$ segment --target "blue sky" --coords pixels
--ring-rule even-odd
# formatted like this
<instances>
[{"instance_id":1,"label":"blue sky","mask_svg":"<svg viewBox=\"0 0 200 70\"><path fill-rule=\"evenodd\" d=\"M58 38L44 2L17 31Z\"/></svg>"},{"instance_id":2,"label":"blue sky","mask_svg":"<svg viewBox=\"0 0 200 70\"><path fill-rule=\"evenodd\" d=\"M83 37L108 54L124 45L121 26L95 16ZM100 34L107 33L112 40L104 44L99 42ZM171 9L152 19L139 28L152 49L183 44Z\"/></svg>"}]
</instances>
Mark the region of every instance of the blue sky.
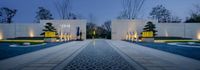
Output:
<instances>
[{"instance_id":1,"label":"blue sky","mask_svg":"<svg viewBox=\"0 0 200 70\"><path fill-rule=\"evenodd\" d=\"M108 20L112 20L116 18L120 13L122 10L121 0L71 0L72 2L72 11L85 17L86 18L91 14L95 17L97 24L100 24ZM50 10L53 15L55 19L59 19L59 17L56 9L55 8L54 1L60 1L58 0L0 0L0 7L5 7L14 8L18 10L16 15L13 20L15 21L13 22L24 23L30 23L34 21L35 19L37 7L41 6L46 8ZM152 9L152 7L154 7L161 4L163 5L172 12L172 14L181 18L181 19L185 19L189 14L190 10L192 9L194 4L200 4L200 0L146 0L146 1L144 4L144 5L139 14L139 18L144 19L148 19L149 13Z\"/></svg>"}]
</instances>

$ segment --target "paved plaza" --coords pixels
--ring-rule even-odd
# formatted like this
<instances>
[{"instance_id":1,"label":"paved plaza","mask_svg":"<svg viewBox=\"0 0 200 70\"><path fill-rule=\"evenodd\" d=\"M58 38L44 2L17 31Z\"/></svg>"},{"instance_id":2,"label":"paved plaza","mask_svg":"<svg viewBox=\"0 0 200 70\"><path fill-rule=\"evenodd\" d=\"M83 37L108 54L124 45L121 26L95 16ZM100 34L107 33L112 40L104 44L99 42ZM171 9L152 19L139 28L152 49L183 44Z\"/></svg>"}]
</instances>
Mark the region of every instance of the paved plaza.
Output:
<instances>
[{"instance_id":1,"label":"paved plaza","mask_svg":"<svg viewBox=\"0 0 200 70\"><path fill-rule=\"evenodd\" d=\"M166 52L146 47L136 44L123 41L98 39L93 39L95 40L75 41L71 42L62 44L56 46L41 50L21 55L3 60L0 61L0 70L200 70L200 61L186 57Z\"/></svg>"}]
</instances>

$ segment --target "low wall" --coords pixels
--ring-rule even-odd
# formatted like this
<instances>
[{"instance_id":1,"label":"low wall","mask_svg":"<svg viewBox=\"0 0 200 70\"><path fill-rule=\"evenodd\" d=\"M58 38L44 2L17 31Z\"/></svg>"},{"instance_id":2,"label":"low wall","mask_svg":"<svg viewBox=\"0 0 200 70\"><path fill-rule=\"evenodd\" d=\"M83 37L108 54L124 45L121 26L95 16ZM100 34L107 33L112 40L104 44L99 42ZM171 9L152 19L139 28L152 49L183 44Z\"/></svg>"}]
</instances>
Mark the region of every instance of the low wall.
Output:
<instances>
[{"instance_id":1,"label":"low wall","mask_svg":"<svg viewBox=\"0 0 200 70\"><path fill-rule=\"evenodd\" d=\"M158 36L167 36L182 37L187 38L200 39L199 37L200 35L200 23L160 23L156 24L156 25L158 32L157 31Z\"/></svg>"},{"instance_id":2,"label":"low wall","mask_svg":"<svg viewBox=\"0 0 200 70\"><path fill-rule=\"evenodd\" d=\"M10 38L19 37L39 37L41 32L43 31L41 29L43 28L42 24L36 23L15 23L9 24L5 23L1 23L0 26L0 39Z\"/></svg>"},{"instance_id":3,"label":"low wall","mask_svg":"<svg viewBox=\"0 0 200 70\"><path fill-rule=\"evenodd\" d=\"M70 33L73 37L74 38L75 38L76 32L76 27L80 27L80 29L82 32L82 38L85 39L86 39L86 20L41 20L40 23L10 23L12 24L2 23L0 25L0 39L12 38L19 37L41 37L40 33L41 34L43 32L42 29L44 29L44 25L48 22L52 23L55 28L56 28L58 33L61 33L61 29L63 33ZM61 27L64 25L66 27ZM70 28L68 28L69 26L70 24Z\"/></svg>"},{"instance_id":4,"label":"low wall","mask_svg":"<svg viewBox=\"0 0 200 70\"><path fill-rule=\"evenodd\" d=\"M49 22L53 23L53 26L58 30L56 31L60 34L63 33L63 34L67 33L71 34L73 39L77 39L76 38L77 27L80 27L80 32L82 32L82 38L85 39L86 39L86 25L87 21L85 20L41 20L40 23L44 25Z\"/></svg>"},{"instance_id":5,"label":"low wall","mask_svg":"<svg viewBox=\"0 0 200 70\"><path fill-rule=\"evenodd\" d=\"M158 23L157 21L153 20L113 20L111 25L112 29L112 39L115 40L119 40L126 39L127 32L128 33L132 32L133 33L137 36L141 36L141 31L142 33L143 29L147 22L151 21L152 22L156 25L156 29L158 32L157 31L157 36L164 36L169 37L167 36L180 37L191 38L196 39L200 39L200 23Z\"/></svg>"}]
</instances>

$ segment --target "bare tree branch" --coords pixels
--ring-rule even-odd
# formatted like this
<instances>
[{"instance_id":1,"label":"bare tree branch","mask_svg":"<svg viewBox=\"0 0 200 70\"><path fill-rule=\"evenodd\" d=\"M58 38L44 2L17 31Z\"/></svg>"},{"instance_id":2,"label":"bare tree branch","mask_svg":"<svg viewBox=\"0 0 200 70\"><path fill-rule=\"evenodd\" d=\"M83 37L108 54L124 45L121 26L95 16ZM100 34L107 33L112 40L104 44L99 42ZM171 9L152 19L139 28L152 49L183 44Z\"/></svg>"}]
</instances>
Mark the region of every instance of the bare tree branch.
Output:
<instances>
[{"instance_id":1,"label":"bare tree branch","mask_svg":"<svg viewBox=\"0 0 200 70\"><path fill-rule=\"evenodd\" d=\"M132 19L137 18L138 14L140 11L145 1L146 0L122 0L122 6L123 10L120 17L123 19Z\"/></svg>"},{"instance_id":2,"label":"bare tree branch","mask_svg":"<svg viewBox=\"0 0 200 70\"><path fill-rule=\"evenodd\" d=\"M69 15L71 12L71 5L70 0L63 0L60 2L57 0L55 1L54 2L55 6L57 11L58 11L59 15L61 18L62 19L69 19L70 17L70 15Z\"/></svg>"}]
</instances>

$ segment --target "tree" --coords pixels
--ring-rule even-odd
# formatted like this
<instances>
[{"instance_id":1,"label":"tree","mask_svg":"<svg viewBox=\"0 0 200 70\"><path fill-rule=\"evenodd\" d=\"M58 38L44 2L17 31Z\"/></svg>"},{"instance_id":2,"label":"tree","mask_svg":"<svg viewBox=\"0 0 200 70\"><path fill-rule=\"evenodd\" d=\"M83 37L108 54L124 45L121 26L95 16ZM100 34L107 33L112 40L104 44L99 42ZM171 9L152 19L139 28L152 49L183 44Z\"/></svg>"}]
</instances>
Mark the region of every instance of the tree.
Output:
<instances>
[{"instance_id":1,"label":"tree","mask_svg":"<svg viewBox=\"0 0 200 70\"><path fill-rule=\"evenodd\" d=\"M91 22L87 22L86 27L87 31L86 29L86 33L87 37L86 35L87 38L92 38L93 34L93 32L95 29L96 27L97 29L97 25L95 23Z\"/></svg>"},{"instance_id":2,"label":"tree","mask_svg":"<svg viewBox=\"0 0 200 70\"><path fill-rule=\"evenodd\" d=\"M61 19L81 19L83 18L79 15L72 12L72 10L71 1L69 0L60 0L60 3L59 0L58 0L54 2L55 4L56 10L57 10L59 15Z\"/></svg>"},{"instance_id":3,"label":"tree","mask_svg":"<svg viewBox=\"0 0 200 70\"><path fill-rule=\"evenodd\" d=\"M69 13L69 17L66 19L82 19L82 16L80 15L78 15L74 13Z\"/></svg>"},{"instance_id":4,"label":"tree","mask_svg":"<svg viewBox=\"0 0 200 70\"><path fill-rule=\"evenodd\" d=\"M111 21L106 21L102 26L104 29L110 32L111 30Z\"/></svg>"},{"instance_id":5,"label":"tree","mask_svg":"<svg viewBox=\"0 0 200 70\"><path fill-rule=\"evenodd\" d=\"M86 30L87 28L86 33L87 37L86 35L87 38L92 38L93 34L93 32L97 26L96 25L96 24L89 22L88 22L86 26Z\"/></svg>"},{"instance_id":6,"label":"tree","mask_svg":"<svg viewBox=\"0 0 200 70\"><path fill-rule=\"evenodd\" d=\"M107 30L106 30L102 27L101 26L97 26L95 29L96 33L96 38L107 38L107 32L108 34Z\"/></svg>"},{"instance_id":7,"label":"tree","mask_svg":"<svg viewBox=\"0 0 200 70\"><path fill-rule=\"evenodd\" d=\"M180 23L181 21L181 19L179 17L175 16L171 16L170 23Z\"/></svg>"},{"instance_id":8,"label":"tree","mask_svg":"<svg viewBox=\"0 0 200 70\"><path fill-rule=\"evenodd\" d=\"M154 24L151 22L147 22L147 23L143 29L143 32L148 31L152 31L153 33L154 38L157 34L156 35L157 30L155 30L156 28L155 24Z\"/></svg>"},{"instance_id":9,"label":"tree","mask_svg":"<svg viewBox=\"0 0 200 70\"><path fill-rule=\"evenodd\" d=\"M107 39L111 39L111 21L107 21L100 27L102 27L104 31L103 32L103 36L104 34Z\"/></svg>"},{"instance_id":10,"label":"tree","mask_svg":"<svg viewBox=\"0 0 200 70\"><path fill-rule=\"evenodd\" d=\"M153 19L157 19L159 23L163 23L170 22L170 18L171 14L170 11L165 8L165 7L161 5L157 5L156 7L153 7L151 13L150 11L150 15Z\"/></svg>"},{"instance_id":11,"label":"tree","mask_svg":"<svg viewBox=\"0 0 200 70\"><path fill-rule=\"evenodd\" d=\"M51 12L43 7L38 7L38 11L35 13L37 14L36 17L36 22L39 22L41 20L52 20L53 18Z\"/></svg>"},{"instance_id":12,"label":"tree","mask_svg":"<svg viewBox=\"0 0 200 70\"><path fill-rule=\"evenodd\" d=\"M95 17L91 14L90 14L88 19L89 21L87 23L86 28L87 29L86 32L87 37L86 35L87 38L92 38L93 36L93 30L94 32L95 28L97 28L97 27L96 23L95 25L96 21Z\"/></svg>"},{"instance_id":13,"label":"tree","mask_svg":"<svg viewBox=\"0 0 200 70\"><path fill-rule=\"evenodd\" d=\"M195 5L195 9L191 11L191 13L189 17L187 17L185 22L188 23L200 23L200 5Z\"/></svg>"},{"instance_id":14,"label":"tree","mask_svg":"<svg viewBox=\"0 0 200 70\"><path fill-rule=\"evenodd\" d=\"M10 9L6 7L2 7L1 9L0 7L0 23L12 23L13 21L12 20L15 15L17 11L16 9Z\"/></svg>"},{"instance_id":15,"label":"tree","mask_svg":"<svg viewBox=\"0 0 200 70\"><path fill-rule=\"evenodd\" d=\"M61 0L61 2L55 1L55 5L60 17L62 18L60 19L69 19L70 16L69 15L71 12L71 4L70 0Z\"/></svg>"},{"instance_id":16,"label":"tree","mask_svg":"<svg viewBox=\"0 0 200 70\"><path fill-rule=\"evenodd\" d=\"M143 5L145 1L146 0L122 0L123 11L121 13L119 17L116 18L121 19L132 19L137 18L137 16Z\"/></svg>"},{"instance_id":17,"label":"tree","mask_svg":"<svg viewBox=\"0 0 200 70\"><path fill-rule=\"evenodd\" d=\"M56 28L51 24L53 23L46 23L45 27L44 25L45 29L43 29L44 32L39 35L45 35L45 32L48 31L52 32L56 32L56 36L58 34Z\"/></svg>"},{"instance_id":18,"label":"tree","mask_svg":"<svg viewBox=\"0 0 200 70\"><path fill-rule=\"evenodd\" d=\"M176 16L172 16L170 11L167 9L162 5L158 5L155 7L153 7L151 12L150 13L150 17L154 19L158 20L159 23L180 23L181 21L181 19L180 18Z\"/></svg>"}]
</instances>

